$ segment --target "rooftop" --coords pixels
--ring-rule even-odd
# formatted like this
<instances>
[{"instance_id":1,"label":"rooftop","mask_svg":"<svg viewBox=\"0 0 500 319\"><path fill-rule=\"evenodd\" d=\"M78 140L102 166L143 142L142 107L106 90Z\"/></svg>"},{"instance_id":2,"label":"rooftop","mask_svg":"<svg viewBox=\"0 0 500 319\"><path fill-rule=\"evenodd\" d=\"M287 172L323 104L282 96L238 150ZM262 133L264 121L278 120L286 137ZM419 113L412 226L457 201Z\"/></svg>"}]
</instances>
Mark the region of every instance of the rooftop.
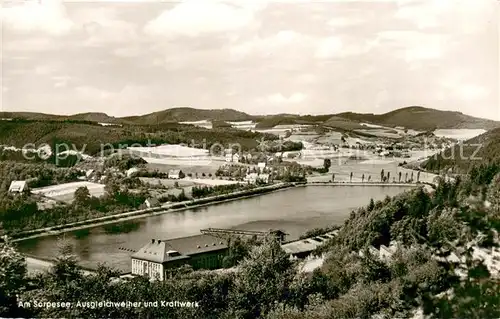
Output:
<instances>
[{"instance_id":1,"label":"rooftop","mask_svg":"<svg viewBox=\"0 0 500 319\"><path fill-rule=\"evenodd\" d=\"M314 237L308 238L287 243L283 244L281 247L286 253L291 254L295 254L303 252L308 252L312 251L325 243L330 239L334 237L337 233L337 231L333 231L328 233Z\"/></svg>"},{"instance_id":2,"label":"rooftop","mask_svg":"<svg viewBox=\"0 0 500 319\"><path fill-rule=\"evenodd\" d=\"M23 192L26 187L26 181L12 181L9 188L9 192Z\"/></svg>"},{"instance_id":3,"label":"rooftop","mask_svg":"<svg viewBox=\"0 0 500 319\"><path fill-rule=\"evenodd\" d=\"M152 240L132 255L132 258L147 260L161 263L173 260L189 258L192 255L229 248L226 241L209 235L195 235L192 236L166 240ZM171 252L179 252L177 254Z\"/></svg>"}]
</instances>

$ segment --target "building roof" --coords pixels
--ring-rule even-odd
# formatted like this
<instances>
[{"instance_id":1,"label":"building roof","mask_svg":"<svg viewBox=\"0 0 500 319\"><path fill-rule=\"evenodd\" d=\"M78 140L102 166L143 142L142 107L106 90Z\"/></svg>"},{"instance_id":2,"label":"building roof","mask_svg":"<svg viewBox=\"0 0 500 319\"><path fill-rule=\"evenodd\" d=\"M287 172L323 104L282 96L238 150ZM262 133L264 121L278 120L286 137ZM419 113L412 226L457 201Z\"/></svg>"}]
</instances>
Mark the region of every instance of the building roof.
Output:
<instances>
[{"instance_id":1,"label":"building roof","mask_svg":"<svg viewBox=\"0 0 500 319\"><path fill-rule=\"evenodd\" d=\"M218 250L228 248L227 242L221 239L210 235L203 235L197 235L186 237L167 240L166 241L172 248L186 255L193 255L199 253Z\"/></svg>"},{"instance_id":2,"label":"building roof","mask_svg":"<svg viewBox=\"0 0 500 319\"><path fill-rule=\"evenodd\" d=\"M184 255L176 256L172 256L171 252L172 250L170 246L164 241L158 240L153 239L147 244L141 248L135 253L131 257L135 259L138 259L150 261L158 263L162 263L174 260L183 259L189 258L189 256Z\"/></svg>"},{"instance_id":3,"label":"building roof","mask_svg":"<svg viewBox=\"0 0 500 319\"><path fill-rule=\"evenodd\" d=\"M93 169L88 169L90 170L87 170L85 174L87 178L91 176L94 171Z\"/></svg>"},{"instance_id":4,"label":"building roof","mask_svg":"<svg viewBox=\"0 0 500 319\"><path fill-rule=\"evenodd\" d=\"M9 188L9 192L23 192L27 187L26 181L12 181Z\"/></svg>"},{"instance_id":5,"label":"building roof","mask_svg":"<svg viewBox=\"0 0 500 319\"><path fill-rule=\"evenodd\" d=\"M212 251L216 251L228 248L227 241L208 235L197 235L167 240L153 240L144 246L131 256L132 258L146 260L161 263L181 259L186 259L193 255ZM169 251L177 252L181 254L180 256L170 256Z\"/></svg>"},{"instance_id":6,"label":"building roof","mask_svg":"<svg viewBox=\"0 0 500 319\"><path fill-rule=\"evenodd\" d=\"M149 205L154 206L159 206L160 204L159 200L158 199L154 197L149 197L151 198L147 198L146 201L149 202Z\"/></svg>"},{"instance_id":7,"label":"building roof","mask_svg":"<svg viewBox=\"0 0 500 319\"><path fill-rule=\"evenodd\" d=\"M315 242L310 240L304 239L305 240L301 240L284 244L281 246L284 251L288 254L294 254L306 252L310 252L317 248L318 244L318 243Z\"/></svg>"},{"instance_id":8,"label":"building roof","mask_svg":"<svg viewBox=\"0 0 500 319\"><path fill-rule=\"evenodd\" d=\"M288 254L294 254L306 252L310 252L317 248L317 247L322 245L335 236L339 232L335 231L334 231L314 237L308 238L287 243L281 245L281 248Z\"/></svg>"}]
</instances>

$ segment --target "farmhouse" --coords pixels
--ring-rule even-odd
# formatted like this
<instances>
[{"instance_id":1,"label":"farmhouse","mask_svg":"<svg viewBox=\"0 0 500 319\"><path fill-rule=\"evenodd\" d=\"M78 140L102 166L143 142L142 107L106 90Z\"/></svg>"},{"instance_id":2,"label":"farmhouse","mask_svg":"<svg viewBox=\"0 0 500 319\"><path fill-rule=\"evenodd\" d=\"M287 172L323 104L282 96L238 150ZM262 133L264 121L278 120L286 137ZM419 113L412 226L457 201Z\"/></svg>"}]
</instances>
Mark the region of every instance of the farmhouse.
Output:
<instances>
[{"instance_id":1,"label":"farmhouse","mask_svg":"<svg viewBox=\"0 0 500 319\"><path fill-rule=\"evenodd\" d=\"M228 246L226 241L209 235L197 235L193 236L168 240L157 240L153 239L131 256L132 270L132 274L137 275L144 275L161 281L169 278L172 270L183 265L189 265L196 269L216 269L222 267L222 261L228 250Z\"/></svg>"},{"instance_id":2,"label":"farmhouse","mask_svg":"<svg viewBox=\"0 0 500 319\"><path fill-rule=\"evenodd\" d=\"M148 208L159 207L161 205L158 199L153 197L146 199L144 203L144 206Z\"/></svg>"},{"instance_id":3,"label":"farmhouse","mask_svg":"<svg viewBox=\"0 0 500 319\"><path fill-rule=\"evenodd\" d=\"M12 181L10 186L9 188L9 192L13 192L21 193L29 189L28 188L26 181Z\"/></svg>"}]
</instances>

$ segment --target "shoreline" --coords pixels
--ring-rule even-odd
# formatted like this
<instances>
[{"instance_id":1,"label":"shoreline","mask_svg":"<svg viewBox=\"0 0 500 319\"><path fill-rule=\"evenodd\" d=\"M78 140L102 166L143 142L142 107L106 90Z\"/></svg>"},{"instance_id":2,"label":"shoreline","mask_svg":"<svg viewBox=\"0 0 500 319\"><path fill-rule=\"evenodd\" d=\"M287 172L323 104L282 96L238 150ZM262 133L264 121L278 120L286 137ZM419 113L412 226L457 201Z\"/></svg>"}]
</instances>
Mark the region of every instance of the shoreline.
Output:
<instances>
[{"instance_id":1,"label":"shoreline","mask_svg":"<svg viewBox=\"0 0 500 319\"><path fill-rule=\"evenodd\" d=\"M416 187L423 186L426 184L424 183L393 183L371 182L323 182L319 181L317 182L308 182L307 184L299 185L296 186L349 186L353 187L366 186L387 187L385 186L398 187Z\"/></svg>"},{"instance_id":2,"label":"shoreline","mask_svg":"<svg viewBox=\"0 0 500 319\"><path fill-rule=\"evenodd\" d=\"M168 213L177 212L233 201L258 196L295 187L298 185L292 183L288 184L280 183L256 188L254 189L198 199L175 203L167 207L163 206L154 208L121 213L73 223L28 231L24 234L22 233L12 238L11 242L17 242L42 237L57 235L68 232L102 226L151 216L155 216Z\"/></svg>"},{"instance_id":3,"label":"shoreline","mask_svg":"<svg viewBox=\"0 0 500 319\"><path fill-rule=\"evenodd\" d=\"M131 211L77 222L40 229L33 230L18 234L12 237L12 242L18 242L36 238L57 235L73 231L81 230L143 218L152 216L156 216L168 213L172 213L235 201L237 200L259 196L296 187L319 186L325 186L336 187L340 186L355 187L365 186L372 187L412 187L425 186L425 183L414 184L404 183L357 182L303 182L301 183L282 183L260 187L254 189L192 200L171 204L168 206L157 207L148 209Z\"/></svg>"}]
</instances>

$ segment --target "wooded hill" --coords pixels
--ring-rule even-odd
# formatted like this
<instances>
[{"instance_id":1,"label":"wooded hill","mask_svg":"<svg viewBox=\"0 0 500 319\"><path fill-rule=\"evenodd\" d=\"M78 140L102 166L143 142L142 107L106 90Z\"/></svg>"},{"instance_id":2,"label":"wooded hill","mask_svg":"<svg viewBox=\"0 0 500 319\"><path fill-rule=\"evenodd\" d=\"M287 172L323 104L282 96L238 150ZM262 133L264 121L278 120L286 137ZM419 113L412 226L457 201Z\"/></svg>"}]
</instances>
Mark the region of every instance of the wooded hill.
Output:
<instances>
[{"instance_id":1,"label":"wooded hill","mask_svg":"<svg viewBox=\"0 0 500 319\"><path fill-rule=\"evenodd\" d=\"M500 122L486 119L478 118L458 112L448 111L444 111L418 106L412 106L398 109L384 114L362 114L349 112L337 114L337 116L357 122L369 123L391 127L401 126L407 128L422 131L428 131L438 129L484 129L489 130L495 128L500 127Z\"/></svg>"},{"instance_id":2,"label":"wooded hill","mask_svg":"<svg viewBox=\"0 0 500 319\"><path fill-rule=\"evenodd\" d=\"M18 118L34 120L79 121L85 121L105 123L149 125L162 124L176 122L199 121L203 120L216 121L241 121L252 120L257 122L257 128L264 129L273 127L277 125L298 124L313 124L324 125L328 127L348 130L362 127L359 123L368 123L390 127L400 126L411 129L426 131L437 129L492 129L500 126L500 122L474 117L457 112L437 110L418 106L412 106L399 109L383 114L367 114L348 112L336 114L312 115L279 114L275 115L252 115L232 109L198 109L186 107L173 108L144 115L117 118L101 113L82 113L69 116L22 112L0 112L0 118Z\"/></svg>"},{"instance_id":3,"label":"wooded hill","mask_svg":"<svg viewBox=\"0 0 500 319\"><path fill-rule=\"evenodd\" d=\"M432 157L421 165L426 169L432 171L446 171L450 170L456 173L462 173L466 172L472 167L481 163L488 163L500 161L500 128L497 128L469 140Z\"/></svg>"}]
</instances>

